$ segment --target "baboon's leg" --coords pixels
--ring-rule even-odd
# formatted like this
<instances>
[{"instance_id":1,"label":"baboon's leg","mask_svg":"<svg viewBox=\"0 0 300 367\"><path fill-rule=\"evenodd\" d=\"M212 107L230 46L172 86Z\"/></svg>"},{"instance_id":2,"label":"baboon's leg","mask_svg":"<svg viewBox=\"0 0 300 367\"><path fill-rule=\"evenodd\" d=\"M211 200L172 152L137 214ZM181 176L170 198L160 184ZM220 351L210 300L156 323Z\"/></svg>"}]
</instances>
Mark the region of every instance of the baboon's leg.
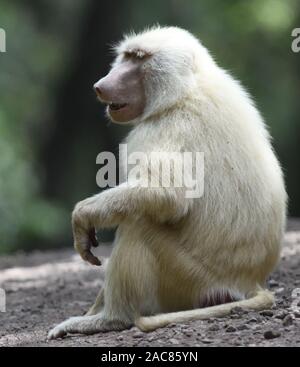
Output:
<instances>
[{"instance_id":1,"label":"baboon's leg","mask_svg":"<svg viewBox=\"0 0 300 367\"><path fill-rule=\"evenodd\" d=\"M103 309L104 305L104 288L103 285L99 292L94 304L91 307L85 315L88 316L94 315L97 314Z\"/></svg>"}]
</instances>

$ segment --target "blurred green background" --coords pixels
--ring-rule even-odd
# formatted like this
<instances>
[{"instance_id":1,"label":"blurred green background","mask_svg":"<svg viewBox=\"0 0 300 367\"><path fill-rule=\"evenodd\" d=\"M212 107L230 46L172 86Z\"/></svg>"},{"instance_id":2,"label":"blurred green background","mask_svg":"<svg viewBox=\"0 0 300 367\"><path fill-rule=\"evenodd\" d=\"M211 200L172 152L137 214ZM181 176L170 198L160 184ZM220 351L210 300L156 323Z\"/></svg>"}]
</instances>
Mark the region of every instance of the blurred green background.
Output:
<instances>
[{"instance_id":1,"label":"blurred green background","mask_svg":"<svg viewBox=\"0 0 300 367\"><path fill-rule=\"evenodd\" d=\"M119 141L128 132L127 128L109 124L104 117L103 108L96 100L92 87L93 83L106 73L112 60L110 45L121 38L123 33L157 23L184 27L197 35L210 50L220 64L240 79L253 96L267 123L274 138L274 147L284 168L290 201L288 213L292 216L300 216L300 174L299 170L300 144L300 53L293 53L291 49L291 30L300 26L300 0L209 0L153 0L149 1L131 0L100 1L96 0L30 0L24 1L0 0L0 27L6 30L7 53L0 53L0 253L40 248L71 246L70 212L76 202L99 191L95 179L98 168L95 161L97 154L104 150L117 151Z\"/></svg>"}]
</instances>

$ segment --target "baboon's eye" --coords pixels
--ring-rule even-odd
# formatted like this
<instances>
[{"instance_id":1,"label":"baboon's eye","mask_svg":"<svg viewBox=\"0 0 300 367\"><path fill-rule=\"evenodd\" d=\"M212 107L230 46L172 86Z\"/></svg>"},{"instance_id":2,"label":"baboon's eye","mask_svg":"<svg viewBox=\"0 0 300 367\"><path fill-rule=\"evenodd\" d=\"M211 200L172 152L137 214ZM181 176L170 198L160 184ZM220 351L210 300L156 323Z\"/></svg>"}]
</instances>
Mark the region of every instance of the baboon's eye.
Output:
<instances>
[{"instance_id":1,"label":"baboon's eye","mask_svg":"<svg viewBox=\"0 0 300 367\"><path fill-rule=\"evenodd\" d=\"M138 49L133 49L124 52L124 58L126 59L130 59L143 60L151 56L149 53L144 50Z\"/></svg>"}]
</instances>

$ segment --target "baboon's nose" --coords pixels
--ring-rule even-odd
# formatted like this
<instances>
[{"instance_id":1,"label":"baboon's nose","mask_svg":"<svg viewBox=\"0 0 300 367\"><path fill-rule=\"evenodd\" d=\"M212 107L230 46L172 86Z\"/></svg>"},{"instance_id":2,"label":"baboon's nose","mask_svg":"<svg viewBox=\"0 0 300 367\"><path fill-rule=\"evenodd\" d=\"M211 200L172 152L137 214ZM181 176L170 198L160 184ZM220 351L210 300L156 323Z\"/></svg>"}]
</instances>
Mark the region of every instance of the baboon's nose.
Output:
<instances>
[{"instance_id":1,"label":"baboon's nose","mask_svg":"<svg viewBox=\"0 0 300 367\"><path fill-rule=\"evenodd\" d=\"M95 83L93 87L95 92L100 100L104 102L109 101L111 98L111 92L112 92L109 84L107 81L106 76Z\"/></svg>"},{"instance_id":2,"label":"baboon's nose","mask_svg":"<svg viewBox=\"0 0 300 367\"><path fill-rule=\"evenodd\" d=\"M95 83L93 87L94 89L94 90L99 97L101 97L103 93L102 92L101 88L99 86L97 82L96 85Z\"/></svg>"}]
</instances>

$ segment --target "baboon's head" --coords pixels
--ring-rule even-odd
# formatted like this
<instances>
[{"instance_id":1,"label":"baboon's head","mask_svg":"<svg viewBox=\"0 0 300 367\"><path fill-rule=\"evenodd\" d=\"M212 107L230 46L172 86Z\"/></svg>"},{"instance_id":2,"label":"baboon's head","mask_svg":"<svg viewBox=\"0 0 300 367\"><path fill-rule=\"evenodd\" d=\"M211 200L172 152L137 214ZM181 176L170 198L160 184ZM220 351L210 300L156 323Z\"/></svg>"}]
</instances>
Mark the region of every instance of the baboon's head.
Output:
<instances>
[{"instance_id":1,"label":"baboon's head","mask_svg":"<svg viewBox=\"0 0 300 367\"><path fill-rule=\"evenodd\" d=\"M118 123L138 122L150 117L154 114L160 113L170 107L193 91L197 80L196 76L202 61L211 59L206 50L195 37L185 30L175 27L156 27L138 34L133 34L125 37L115 49L117 55L109 73L94 84L94 88L100 101L107 104L107 113L111 120Z\"/></svg>"}]
</instances>

